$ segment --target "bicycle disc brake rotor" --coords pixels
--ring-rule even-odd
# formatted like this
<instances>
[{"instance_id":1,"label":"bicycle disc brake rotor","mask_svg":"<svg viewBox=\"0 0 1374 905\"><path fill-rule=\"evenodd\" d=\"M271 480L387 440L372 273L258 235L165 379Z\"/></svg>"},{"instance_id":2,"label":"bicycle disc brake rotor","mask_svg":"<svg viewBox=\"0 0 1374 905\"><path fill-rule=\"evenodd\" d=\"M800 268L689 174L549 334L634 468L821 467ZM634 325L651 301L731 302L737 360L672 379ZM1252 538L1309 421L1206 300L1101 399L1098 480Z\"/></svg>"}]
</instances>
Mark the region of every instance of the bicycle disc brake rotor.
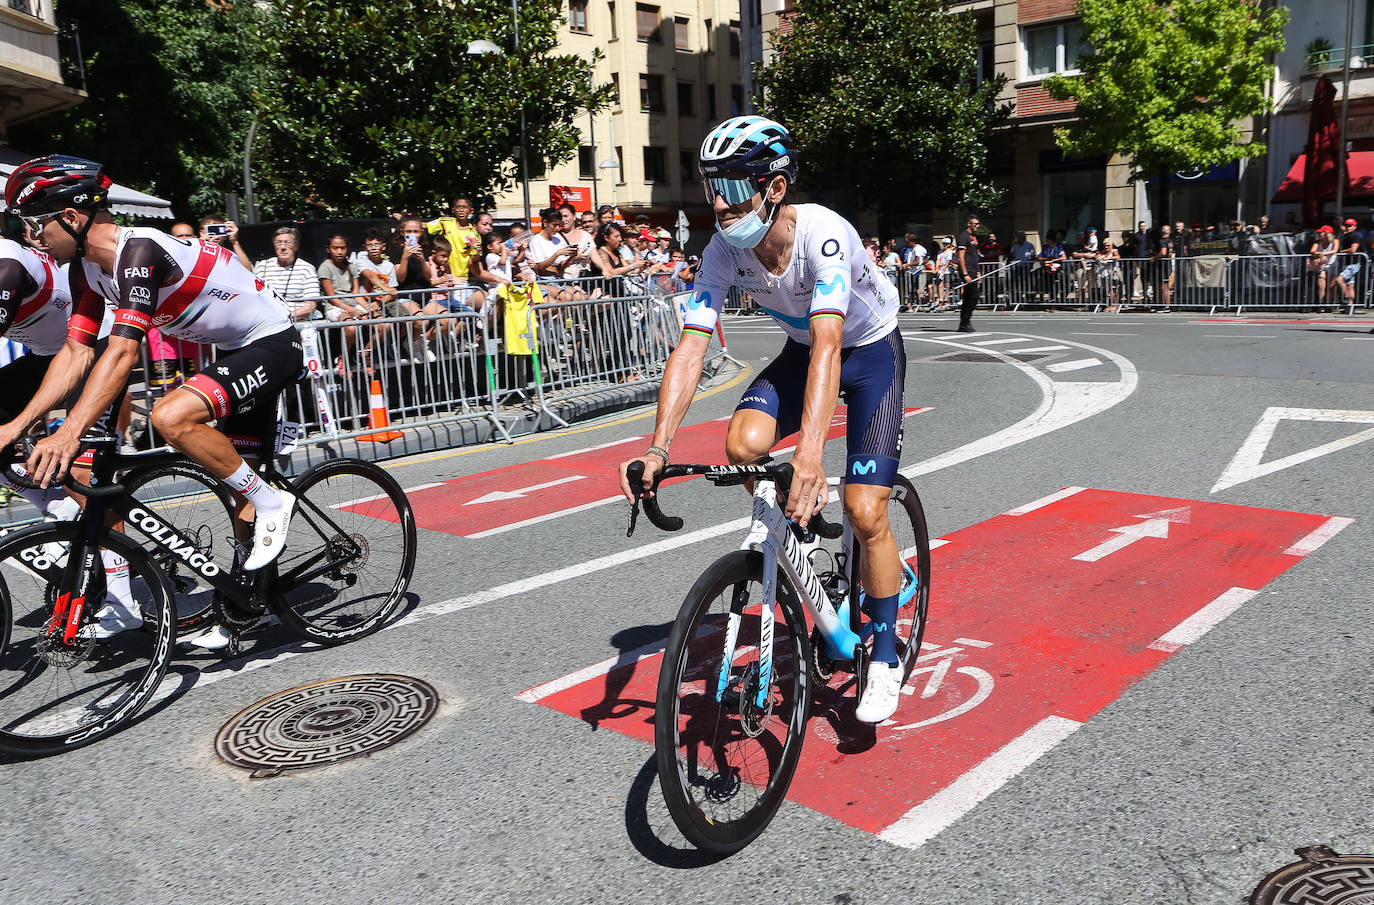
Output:
<instances>
[{"instance_id":1,"label":"bicycle disc brake rotor","mask_svg":"<svg viewBox=\"0 0 1374 905\"><path fill-rule=\"evenodd\" d=\"M357 573L367 562L371 549L365 536L356 533L352 533L346 536L347 542L342 538L337 538L330 543L330 555L336 564L329 576L335 580L343 581L351 587L357 580ZM358 552L354 555L348 545Z\"/></svg>"},{"instance_id":2,"label":"bicycle disc brake rotor","mask_svg":"<svg viewBox=\"0 0 1374 905\"><path fill-rule=\"evenodd\" d=\"M765 696L765 705L761 708L757 705L756 699L759 688L760 671L758 663L751 663L746 668L739 685L739 713L741 729L748 738L755 738L762 734L772 714L774 703L774 696L771 692Z\"/></svg>"}]
</instances>

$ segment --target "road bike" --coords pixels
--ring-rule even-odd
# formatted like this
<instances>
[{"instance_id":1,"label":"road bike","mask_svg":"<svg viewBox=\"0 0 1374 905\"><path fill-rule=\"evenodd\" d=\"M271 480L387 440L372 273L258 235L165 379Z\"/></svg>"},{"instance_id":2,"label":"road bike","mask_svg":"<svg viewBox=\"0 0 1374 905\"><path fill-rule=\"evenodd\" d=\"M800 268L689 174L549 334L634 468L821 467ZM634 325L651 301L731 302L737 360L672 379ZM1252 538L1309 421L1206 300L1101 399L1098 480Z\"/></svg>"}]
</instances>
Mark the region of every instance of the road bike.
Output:
<instances>
[{"instance_id":1,"label":"road bike","mask_svg":"<svg viewBox=\"0 0 1374 905\"><path fill-rule=\"evenodd\" d=\"M73 522L41 523L0 537L0 751L25 755L56 753L94 742L128 725L158 691L174 652L179 626L219 622L230 634L230 654L238 652L241 637L272 614L301 638L330 646L361 638L381 628L401 607L416 560L416 530L409 501L392 476L372 463L354 459L329 459L290 479L268 464L261 468L263 478L298 499L286 545L274 564L251 574L240 569L246 548L235 541L232 521L233 501L221 483L179 453L168 451L123 455L114 436L84 438L94 457L89 486L67 475L63 484L86 499L85 509ZM100 640L92 630L94 612L103 604L107 584L99 550L112 550L128 560L131 592L142 610L144 626ZM106 527L107 514L123 520L124 532ZM182 597L188 602L179 616L175 606Z\"/></svg>"},{"instance_id":2,"label":"road bike","mask_svg":"<svg viewBox=\"0 0 1374 905\"><path fill-rule=\"evenodd\" d=\"M699 474L720 487L754 482L752 524L739 549L720 558L705 570L687 595L672 626L659 675L655 721L655 745L660 787L674 822L690 843L711 853L732 854L749 844L767 827L785 797L800 757L816 684L827 685L837 672L851 673L856 693L865 686L873 627L865 614L857 545L847 517L836 525L817 515L805 529L788 520L779 499L790 488L792 466L764 464L742 466L670 465L656 476L654 492L665 479ZM888 513L903 564L897 623L898 651L904 684L919 654L927 616L931 568L928 530L918 494L900 474L890 492ZM643 495L631 510L631 533L641 501L648 518L662 530L679 531L683 519L664 515L656 495ZM642 487L642 463L634 462L627 473L631 488ZM841 540L838 551L827 550L823 540Z\"/></svg>"}]
</instances>

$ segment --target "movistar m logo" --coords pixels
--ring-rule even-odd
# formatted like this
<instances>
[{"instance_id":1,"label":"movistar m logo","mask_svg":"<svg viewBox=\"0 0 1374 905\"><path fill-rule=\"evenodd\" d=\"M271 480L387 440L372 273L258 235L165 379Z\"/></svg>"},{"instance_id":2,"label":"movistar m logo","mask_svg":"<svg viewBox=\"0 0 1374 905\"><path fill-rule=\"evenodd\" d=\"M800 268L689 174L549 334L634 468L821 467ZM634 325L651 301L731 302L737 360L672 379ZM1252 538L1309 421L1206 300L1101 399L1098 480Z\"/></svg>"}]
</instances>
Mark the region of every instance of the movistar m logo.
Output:
<instances>
[{"instance_id":1,"label":"movistar m logo","mask_svg":"<svg viewBox=\"0 0 1374 905\"><path fill-rule=\"evenodd\" d=\"M887 623L874 623L874 631L880 633L886 631L888 627Z\"/></svg>"},{"instance_id":2,"label":"movistar m logo","mask_svg":"<svg viewBox=\"0 0 1374 905\"><path fill-rule=\"evenodd\" d=\"M856 460L852 463L851 472L853 476L876 474L877 470L877 461L872 459L861 461Z\"/></svg>"},{"instance_id":3,"label":"movistar m logo","mask_svg":"<svg viewBox=\"0 0 1374 905\"><path fill-rule=\"evenodd\" d=\"M817 279L815 291L817 295L829 295L835 293L843 293L847 288L847 281L842 273L835 273L830 280Z\"/></svg>"}]
</instances>

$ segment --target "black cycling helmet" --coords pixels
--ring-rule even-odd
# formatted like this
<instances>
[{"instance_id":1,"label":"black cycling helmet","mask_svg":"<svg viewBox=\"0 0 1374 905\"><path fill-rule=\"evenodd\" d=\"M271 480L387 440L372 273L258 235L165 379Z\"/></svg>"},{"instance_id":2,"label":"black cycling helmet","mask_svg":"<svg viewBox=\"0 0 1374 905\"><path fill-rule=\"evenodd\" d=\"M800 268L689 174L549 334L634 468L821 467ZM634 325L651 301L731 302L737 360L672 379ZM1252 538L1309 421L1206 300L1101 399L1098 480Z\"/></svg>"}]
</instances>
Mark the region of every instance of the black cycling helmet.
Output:
<instances>
[{"instance_id":1,"label":"black cycling helmet","mask_svg":"<svg viewBox=\"0 0 1374 905\"><path fill-rule=\"evenodd\" d=\"M101 164L84 159L62 155L51 155L26 162L15 169L9 177L5 191L5 205L22 216L31 216L58 211L68 207L79 208L96 208L108 206L108 191L113 181L103 174Z\"/></svg>"},{"instance_id":2,"label":"black cycling helmet","mask_svg":"<svg viewBox=\"0 0 1374 905\"><path fill-rule=\"evenodd\" d=\"M109 190L113 183L103 172L100 163L64 155L51 155L27 161L12 172L5 187L4 202L8 210L24 218L54 214L68 208L83 209L94 215L96 210L109 207ZM60 218L57 222L76 242L76 257L84 257L86 236L95 219L91 215L78 233Z\"/></svg>"}]
</instances>

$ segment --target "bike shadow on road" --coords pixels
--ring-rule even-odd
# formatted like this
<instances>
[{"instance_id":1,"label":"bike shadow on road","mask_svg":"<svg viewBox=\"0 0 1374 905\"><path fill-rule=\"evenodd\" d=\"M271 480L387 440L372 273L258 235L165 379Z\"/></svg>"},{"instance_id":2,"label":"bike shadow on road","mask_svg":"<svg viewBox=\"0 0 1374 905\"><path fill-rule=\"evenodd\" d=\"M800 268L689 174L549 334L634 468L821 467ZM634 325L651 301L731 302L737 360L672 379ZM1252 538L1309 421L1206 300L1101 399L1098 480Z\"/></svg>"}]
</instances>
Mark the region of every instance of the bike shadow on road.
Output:
<instances>
[{"instance_id":1,"label":"bike shadow on road","mask_svg":"<svg viewBox=\"0 0 1374 905\"><path fill-rule=\"evenodd\" d=\"M625 823L628 837L636 849L647 859L661 866L678 869L690 869L708 866L728 857L702 851L690 846L678 833L661 797L654 794L657 774L656 756L651 754L636 775L626 796ZM679 842L682 848L670 843L667 838ZM650 802L655 802L654 814L650 813ZM661 836L656 826L663 828Z\"/></svg>"},{"instance_id":2,"label":"bike shadow on road","mask_svg":"<svg viewBox=\"0 0 1374 905\"><path fill-rule=\"evenodd\" d=\"M864 753L876 745L876 726L859 722L854 715L858 697L856 678L850 677L842 682L823 684L815 682L811 711L811 720L824 719L837 739L835 750L839 753L847 755Z\"/></svg>"},{"instance_id":3,"label":"bike shadow on road","mask_svg":"<svg viewBox=\"0 0 1374 905\"><path fill-rule=\"evenodd\" d=\"M661 647L668 635L672 625L670 621L661 624L635 626L623 629L612 636L609 642L620 651L620 660L606 673L604 693L601 700L583 709L580 716L594 731L598 729L601 721L622 719L642 709L647 711L652 723L655 704L654 699L626 698L622 695L638 671L633 667L641 653L651 646Z\"/></svg>"}]
</instances>

